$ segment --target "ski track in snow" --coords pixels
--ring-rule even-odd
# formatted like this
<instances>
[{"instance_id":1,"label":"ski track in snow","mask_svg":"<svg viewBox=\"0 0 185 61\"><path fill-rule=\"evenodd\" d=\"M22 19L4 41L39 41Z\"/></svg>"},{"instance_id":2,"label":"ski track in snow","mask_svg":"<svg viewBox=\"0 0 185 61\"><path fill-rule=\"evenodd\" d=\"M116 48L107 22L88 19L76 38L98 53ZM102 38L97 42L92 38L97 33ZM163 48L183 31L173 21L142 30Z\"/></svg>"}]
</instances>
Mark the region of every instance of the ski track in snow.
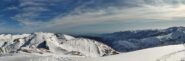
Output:
<instances>
[{"instance_id":1,"label":"ski track in snow","mask_svg":"<svg viewBox=\"0 0 185 61\"><path fill-rule=\"evenodd\" d=\"M185 49L183 50L182 50L170 53L170 54L165 55L155 61L182 61L183 60L184 61L185 57Z\"/></svg>"}]
</instances>

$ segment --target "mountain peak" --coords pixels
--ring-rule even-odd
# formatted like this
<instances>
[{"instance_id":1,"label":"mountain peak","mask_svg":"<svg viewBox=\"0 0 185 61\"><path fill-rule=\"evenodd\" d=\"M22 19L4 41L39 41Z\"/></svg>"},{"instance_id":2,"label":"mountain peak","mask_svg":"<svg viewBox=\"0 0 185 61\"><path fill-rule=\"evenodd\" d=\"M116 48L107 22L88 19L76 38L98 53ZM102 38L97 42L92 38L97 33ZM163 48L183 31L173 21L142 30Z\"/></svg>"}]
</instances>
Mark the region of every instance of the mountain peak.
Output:
<instances>
[{"instance_id":1,"label":"mountain peak","mask_svg":"<svg viewBox=\"0 0 185 61\"><path fill-rule=\"evenodd\" d=\"M41 32L36 32L32 34L13 35L9 34L10 35L0 35L0 53L18 53L22 52L27 53L36 53L40 54L40 53L44 54L45 53L49 54L66 55L71 55L86 56L93 57L102 56L111 55L116 53L117 52L108 46L102 43L98 42L94 40L83 38L76 38L72 36L64 34L58 37L53 33ZM63 37L61 40L60 37Z\"/></svg>"}]
</instances>

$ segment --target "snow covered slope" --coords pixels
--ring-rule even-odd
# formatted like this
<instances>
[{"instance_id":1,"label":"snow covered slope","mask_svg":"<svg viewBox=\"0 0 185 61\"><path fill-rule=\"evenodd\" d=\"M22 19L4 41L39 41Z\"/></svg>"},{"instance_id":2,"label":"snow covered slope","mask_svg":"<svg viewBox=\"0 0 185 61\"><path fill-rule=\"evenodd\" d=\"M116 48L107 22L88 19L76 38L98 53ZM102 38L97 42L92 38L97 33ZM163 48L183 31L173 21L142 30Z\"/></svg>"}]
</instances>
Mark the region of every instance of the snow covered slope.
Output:
<instances>
[{"instance_id":1,"label":"snow covered slope","mask_svg":"<svg viewBox=\"0 0 185 61\"><path fill-rule=\"evenodd\" d=\"M127 53L124 53L116 55L103 57L93 58L75 58L78 59L80 61L184 61L185 57L185 47L182 45L169 45L171 46L158 47L146 49L136 51Z\"/></svg>"},{"instance_id":2,"label":"snow covered slope","mask_svg":"<svg viewBox=\"0 0 185 61\"><path fill-rule=\"evenodd\" d=\"M82 56L95 57L111 55L116 54L117 52L108 46L102 43L98 42L97 41L83 38L77 38L67 35L62 35L61 37L57 37L54 33L49 33L38 32L31 34L13 35L0 35L0 54L2 55L6 54L19 53L27 53L34 54L32 53L41 54L47 54L62 55L75 55Z\"/></svg>"},{"instance_id":3,"label":"snow covered slope","mask_svg":"<svg viewBox=\"0 0 185 61\"><path fill-rule=\"evenodd\" d=\"M120 54L116 55L101 57L83 57L77 56L79 57L75 56L58 56L46 54L45 55L39 54L20 53L13 54L9 55L2 56L0 57L0 61L184 61L185 57L185 48L182 44L180 45L173 45L161 47L158 47L146 49L136 51L125 53Z\"/></svg>"},{"instance_id":4,"label":"snow covered slope","mask_svg":"<svg viewBox=\"0 0 185 61\"><path fill-rule=\"evenodd\" d=\"M117 52L108 46L95 40L93 40L85 38L78 38L68 35L64 35L56 36L55 34L51 33L49 33L37 32L32 34L12 35L0 35L0 61L184 61L185 59L185 49L184 45L180 44L181 45L172 45L160 47L150 48L136 51L125 53L117 54ZM145 40L151 40L150 38L148 39L142 39ZM169 36L173 35L171 34L167 35ZM153 39L152 37L152 40L156 40L155 38ZM157 38L163 38L161 37L163 36L159 37ZM152 42L147 42L150 43ZM118 55L113 55L116 54Z\"/></svg>"},{"instance_id":5,"label":"snow covered slope","mask_svg":"<svg viewBox=\"0 0 185 61\"><path fill-rule=\"evenodd\" d=\"M61 47L67 50L74 51L75 53L75 51L80 52L76 54L80 55L78 54L91 57L105 56L117 54L118 53L109 47L105 45L94 40L87 39L83 38L75 38L77 39L68 40L62 44L61 43Z\"/></svg>"}]
</instances>

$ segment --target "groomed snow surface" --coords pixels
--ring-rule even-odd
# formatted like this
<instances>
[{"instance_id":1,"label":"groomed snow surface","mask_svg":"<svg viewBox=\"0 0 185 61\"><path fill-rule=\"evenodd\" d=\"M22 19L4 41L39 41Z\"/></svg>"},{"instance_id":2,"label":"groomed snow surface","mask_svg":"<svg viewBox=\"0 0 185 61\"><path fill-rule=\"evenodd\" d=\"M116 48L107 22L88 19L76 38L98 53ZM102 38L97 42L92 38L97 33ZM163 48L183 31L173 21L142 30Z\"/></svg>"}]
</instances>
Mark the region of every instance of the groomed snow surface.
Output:
<instances>
[{"instance_id":1,"label":"groomed snow surface","mask_svg":"<svg viewBox=\"0 0 185 61\"><path fill-rule=\"evenodd\" d=\"M185 47L182 45L169 45L171 46L158 47L146 49L136 51L127 53L123 53L116 55L104 57L92 58L76 58L80 61L183 61L185 58L185 50L184 52Z\"/></svg>"}]
</instances>

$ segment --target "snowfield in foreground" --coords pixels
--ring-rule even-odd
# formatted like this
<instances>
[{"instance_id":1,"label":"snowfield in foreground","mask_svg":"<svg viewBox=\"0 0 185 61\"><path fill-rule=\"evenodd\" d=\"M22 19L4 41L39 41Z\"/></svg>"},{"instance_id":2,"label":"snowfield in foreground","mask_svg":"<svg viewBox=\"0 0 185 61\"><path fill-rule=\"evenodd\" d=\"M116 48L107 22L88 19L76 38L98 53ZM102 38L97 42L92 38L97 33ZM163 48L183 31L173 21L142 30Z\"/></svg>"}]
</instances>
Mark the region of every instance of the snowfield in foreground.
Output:
<instances>
[{"instance_id":1,"label":"snowfield in foreground","mask_svg":"<svg viewBox=\"0 0 185 61\"><path fill-rule=\"evenodd\" d=\"M184 58L185 60L185 50L184 52L185 47L181 44L182 45L173 45L161 47L158 47L146 49L136 51L127 53L124 53L116 55L104 57L92 58L76 58L80 61L183 61Z\"/></svg>"}]
</instances>

